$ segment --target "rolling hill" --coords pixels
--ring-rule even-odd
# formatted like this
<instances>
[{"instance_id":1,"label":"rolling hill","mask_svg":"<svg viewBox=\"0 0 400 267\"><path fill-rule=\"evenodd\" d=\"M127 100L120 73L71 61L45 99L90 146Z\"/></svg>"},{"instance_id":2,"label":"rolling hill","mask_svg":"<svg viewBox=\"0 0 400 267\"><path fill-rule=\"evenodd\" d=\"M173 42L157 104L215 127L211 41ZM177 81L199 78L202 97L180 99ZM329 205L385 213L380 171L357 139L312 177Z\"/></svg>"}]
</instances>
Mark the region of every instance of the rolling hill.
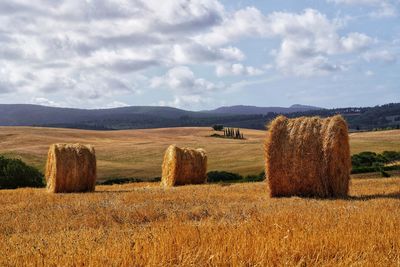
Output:
<instances>
[{"instance_id":1,"label":"rolling hill","mask_svg":"<svg viewBox=\"0 0 400 267\"><path fill-rule=\"evenodd\" d=\"M210 113L223 114L230 114L245 115L260 114L267 115L268 113L287 114L287 113L302 112L316 110L320 110L324 108L295 104L287 108L285 107L260 107L244 105L227 106L208 111L206 111Z\"/></svg>"},{"instance_id":2,"label":"rolling hill","mask_svg":"<svg viewBox=\"0 0 400 267\"><path fill-rule=\"evenodd\" d=\"M202 147L208 152L208 171L217 170L231 171L244 175L260 173L263 169L263 140L265 136L265 131L245 129L242 131L246 139L242 140L225 139L208 137L214 132L209 128L172 128L133 130L109 131L100 131L27 127L0 127L0 154L21 158L25 161L43 170L49 145L53 143L75 143L92 144L96 149L98 164L98 173L100 180L115 178L152 178L160 175L163 153L170 144L175 144L179 146ZM395 150L400 147L400 129L391 131L383 131L354 133L350 135L352 153L357 153L368 150L378 152L385 150Z\"/></svg>"},{"instance_id":3,"label":"rolling hill","mask_svg":"<svg viewBox=\"0 0 400 267\"><path fill-rule=\"evenodd\" d=\"M222 124L226 126L253 129L265 129L265 124L280 114L284 114L289 117L310 116L318 115L324 117L339 114L343 115L353 130L370 130L374 128L399 127L400 123L400 103L371 107L356 108L324 109L309 106L295 105L288 108L276 107L265 107L243 106L222 107L214 110L194 112L170 107L146 106L137 106L106 109L84 109L62 108L20 104L13 105L7 104L0 104L0 126L35 126L100 130L143 129L151 128L211 126L215 124Z\"/></svg>"}]
</instances>

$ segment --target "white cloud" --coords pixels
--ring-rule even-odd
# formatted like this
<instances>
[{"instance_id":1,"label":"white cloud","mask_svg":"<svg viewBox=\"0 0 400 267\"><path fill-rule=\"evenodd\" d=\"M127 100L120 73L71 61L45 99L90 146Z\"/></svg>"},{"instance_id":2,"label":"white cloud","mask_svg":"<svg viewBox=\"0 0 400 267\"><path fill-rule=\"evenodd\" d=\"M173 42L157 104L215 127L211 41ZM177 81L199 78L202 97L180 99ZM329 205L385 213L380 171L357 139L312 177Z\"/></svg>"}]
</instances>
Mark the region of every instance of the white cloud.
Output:
<instances>
[{"instance_id":1,"label":"white cloud","mask_svg":"<svg viewBox=\"0 0 400 267\"><path fill-rule=\"evenodd\" d=\"M243 9L236 12L232 16L227 16L222 24L215 26L211 32L206 33L195 36L196 40L204 42L212 46L228 43L244 37L255 37L268 39L277 38L281 40L280 49L271 54L275 57L275 66L281 71L285 73L306 76L325 74L344 69L343 64L331 62L331 56L349 53L357 53L370 47L373 42L372 38L362 33L355 32L351 32L344 36L338 35L338 28L342 25L335 20L329 20L325 15L318 11L313 9L307 9L300 13L276 12L267 15L263 15L258 9L252 7ZM225 72L220 66L219 71L220 75Z\"/></svg>"},{"instance_id":2,"label":"white cloud","mask_svg":"<svg viewBox=\"0 0 400 267\"><path fill-rule=\"evenodd\" d=\"M175 67L167 71L165 75L161 76L155 77L150 81L150 86L153 88L163 88L167 89L171 91L174 97L174 102L162 102L173 106L180 107L185 107L191 104L197 105L204 103L208 100L207 95L218 90L224 89L226 87L222 84L215 84L202 78L197 78L194 74L188 67L184 66L178 66L180 67Z\"/></svg>"},{"instance_id":3,"label":"white cloud","mask_svg":"<svg viewBox=\"0 0 400 267\"><path fill-rule=\"evenodd\" d=\"M332 2L340 4L355 5L376 5L383 1L381 0L328 0L328 2Z\"/></svg>"},{"instance_id":4,"label":"white cloud","mask_svg":"<svg viewBox=\"0 0 400 267\"><path fill-rule=\"evenodd\" d=\"M369 70L368 69L365 73L366 76L373 76L375 73L373 71Z\"/></svg>"},{"instance_id":5,"label":"white cloud","mask_svg":"<svg viewBox=\"0 0 400 267\"><path fill-rule=\"evenodd\" d=\"M174 91L185 94L201 94L210 91L218 89L219 87L213 83L206 80L202 78L196 78L194 74L188 67L184 66L180 66L170 69L164 76L154 77L151 81L151 87L155 88L160 87L166 87Z\"/></svg>"},{"instance_id":6,"label":"white cloud","mask_svg":"<svg viewBox=\"0 0 400 267\"><path fill-rule=\"evenodd\" d=\"M228 43L237 39L245 37L250 37L263 36L268 34L267 22L266 18L257 8L253 7L247 7L237 11L232 14L227 14L221 24L217 24L210 32L196 36L195 39L201 43L206 43L210 45L216 46Z\"/></svg>"},{"instance_id":7,"label":"white cloud","mask_svg":"<svg viewBox=\"0 0 400 267\"><path fill-rule=\"evenodd\" d=\"M153 0L144 1L140 0L56 1L41 0L32 2L16 0L11 3L1 2L0 7L0 68L6 73L0 81L0 93L17 92L33 94L44 92L61 92L69 97L91 100L129 92L137 93L135 77L147 69L160 66L172 66L190 62L192 64L243 60L244 54L237 48L229 46L224 48L211 48L195 42L189 38L221 22L225 14L224 7L216 0L166 0L161 2ZM176 49L181 51L177 55L170 53Z\"/></svg>"},{"instance_id":8,"label":"white cloud","mask_svg":"<svg viewBox=\"0 0 400 267\"><path fill-rule=\"evenodd\" d=\"M199 95L181 95L179 96L174 96L173 100L169 101L160 101L159 100L158 105L163 106L171 106L179 108L189 108L191 109L201 107L207 105L214 101L211 98Z\"/></svg>"},{"instance_id":9,"label":"white cloud","mask_svg":"<svg viewBox=\"0 0 400 267\"><path fill-rule=\"evenodd\" d=\"M205 63L216 62L223 61L221 62L232 61L238 61L243 60L245 56L242 51L235 47L230 47L216 48L204 46L194 42L187 43L181 44L176 44L173 46L172 55L170 61L172 65L173 63L180 64L190 64Z\"/></svg>"},{"instance_id":10,"label":"white cloud","mask_svg":"<svg viewBox=\"0 0 400 267\"><path fill-rule=\"evenodd\" d=\"M351 33L346 36L347 37L342 37L341 40L343 48L348 52L359 51L369 47L372 43L373 42L372 38L364 34L358 33Z\"/></svg>"},{"instance_id":11,"label":"white cloud","mask_svg":"<svg viewBox=\"0 0 400 267\"><path fill-rule=\"evenodd\" d=\"M276 67L284 72L302 76L308 76L331 73L337 71L345 69L341 64L330 62L329 56L346 53L355 52L365 49L372 43L372 39L364 34L358 33L351 33L341 38L337 32L337 26L331 21L326 18L326 16L315 10L307 9L303 13L297 14L277 12L270 15L270 25L272 32L282 38L280 50L276 52Z\"/></svg>"},{"instance_id":12,"label":"white cloud","mask_svg":"<svg viewBox=\"0 0 400 267\"><path fill-rule=\"evenodd\" d=\"M48 99L44 97L36 97L31 99L31 104L35 104L39 105L50 106L59 107L63 105L59 103Z\"/></svg>"},{"instance_id":13,"label":"white cloud","mask_svg":"<svg viewBox=\"0 0 400 267\"><path fill-rule=\"evenodd\" d=\"M328 0L328 2L333 2L337 4L342 4L352 6L365 6L371 8L372 10L369 14L369 16L378 18L387 17L396 17L398 14L398 7L400 3L396 0Z\"/></svg>"},{"instance_id":14,"label":"white cloud","mask_svg":"<svg viewBox=\"0 0 400 267\"><path fill-rule=\"evenodd\" d=\"M382 49L384 50L373 51L369 51L365 53L364 53L362 57L368 62L378 61L379 62L389 63L393 63L397 61L397 57L395 53L391 52L388 50Z\"/></svg>"},{"instance_id":15,"label":"white cloud","mask_svg":"<svg viewBox=\"0 0 400 267\"><path fill-rule=\"evenodd\" d=\"M356 32L341 33L342 26L337 19L330 19L318 10L308 9L298 13L282 12L263 13L255 7L247 7L236 10L226 10L218 0L146 0L102 0L92 1L70 0L43 0L33 1L16 0L12 1L0 1L0 94L25 94L27 99L41 99L44 94L50 102L52 94L62 95L71 103L109 103L111 98L121 99L125 96L139 93L139 89L148 86L147 75L152 76L162 68L170 69L165 75L151 79L151 87L166 87L176 95L175 103L199 103L205 100L210 92L227 88L209 79L197 78L189 67L207 73L213 67L218 77L232 75L253 76L261 74L265 70L250 66L243 61L265 54L265 58L274 57L265 64L289 75L310 76L330 73L342 70L347 66L337 58L347 54L364 53L364 58L368 61L378 57L389 61L389 56L368 54L368 48L374 44L374 40L365 34ZM279 43L273 53L263 51L249 51L246 43L256 38L269 44ZM381 1L363 0L364 5L379 7L378 12L384 6ZM352 0L337 0L337 4L351 4Z\"/></svg>"},{"instance_id":16,"label":"white cloud","mask_svg":"<svg viewBox=\"0 0 400 267\"><path fill-rule=\"evenodd\" d=\"M106 107L109 108L125 107L129 106L128 104L120 101L112 101L112 102L107 104Z\"/></svg>"},{"instance_id":17,"label":"white cloud","mask_svg":"<svg viewBox=\"0 0 400 267\"><path fill-rule=\"evenodd\" d=\"M237 64L223 65L217 65L216 70L216 75L220 77L233 75L237 76L241 75L250 76L254 76L263 74L263 70L250 66L245 66L241 64L235 63Z\"/></svg>"},{"instance_id":18,"label":"white cloud","mask_svg":"<svg viewBox=\"0 0 400 267\"><path fill-rule=\"evenodd\" d=\"M240 61L241 60L245 59L245 56L241 50L235 47L229 46L230 47L225 47L220 49L221 54L227 59Z\"/></svg>"}]
</instances>

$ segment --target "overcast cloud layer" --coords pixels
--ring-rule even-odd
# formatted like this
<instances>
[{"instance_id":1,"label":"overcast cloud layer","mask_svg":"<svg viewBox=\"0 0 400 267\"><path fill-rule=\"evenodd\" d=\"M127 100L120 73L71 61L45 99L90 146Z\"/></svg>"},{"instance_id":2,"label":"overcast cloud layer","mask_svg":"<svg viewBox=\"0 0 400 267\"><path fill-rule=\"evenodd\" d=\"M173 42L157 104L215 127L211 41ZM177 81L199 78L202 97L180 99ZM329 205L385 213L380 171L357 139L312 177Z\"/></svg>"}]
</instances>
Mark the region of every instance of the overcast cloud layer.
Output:
<instances>
[{"instance_id":1,"label":"overcast cloud layer","mask_svg":"<svg viewBox=\"0 0 400 267\"><path fill-rule=\"evenodd\" d=\"M167 105L191 109L204 109L222 105L245 104L264 106L281 105L286 106L296 103L328 107L363 106L400 101L399 73L400 31L400 0L336 0L316 1L266 1L158 0L35 0L0 1L0 103L29 103L58 106L97 108L132 105Z\"/></svg>"}]
</instances>

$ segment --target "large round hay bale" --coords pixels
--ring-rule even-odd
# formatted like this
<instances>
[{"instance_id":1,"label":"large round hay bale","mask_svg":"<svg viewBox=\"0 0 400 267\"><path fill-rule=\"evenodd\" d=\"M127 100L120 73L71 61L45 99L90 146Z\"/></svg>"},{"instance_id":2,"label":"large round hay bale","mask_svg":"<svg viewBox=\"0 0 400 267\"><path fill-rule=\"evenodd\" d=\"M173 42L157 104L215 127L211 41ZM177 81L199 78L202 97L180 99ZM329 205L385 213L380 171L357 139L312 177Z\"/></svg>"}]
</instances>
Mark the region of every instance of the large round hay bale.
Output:
<instances>
[{"instance_id":1,"label":"large round hay bale","mask_svg":"<svg viewBox=\"0 0 400 267\"><path fill-rule=\"evenodd\" d=\"M202 149L183 148L179 148L174 145L169 146L164 155L164 158L162 166L162 179L161 183L165 186L173 186L189 184L201 184L206 182L207 176L207 157L206 152Z\"/></svg>"},{"instance_id":2,"label":"large round hay bale","mask_svg":"<svg viewBox=\"0 0 400 267\"><path fill-rule=\"evenodd\" d=\"M320 197L324 198L329 197L341 197L347 195L349 186L351 163L350 150L347 124L341 116L335 116L324 119L317 117L304 117L293 119L289 119L283 116L279 116L269 124L264 147L265 157L265 169L270 191L271 197L288 196L305 196Z\"/></svg>"},{"instance_id":3,"label":"large round hay bale","mask_svg":"<svg viewBox=\"0 0 400 267\"><path fill-rule=\"evenodd\" d=\"M87 192L95 190L96 178L97 177L96 170L96 159L94 147L77 144L54 144L49 147L46 169L46 175L47 188L49 192L57 193L80 192Z\"/></svg>"}]
</instances>

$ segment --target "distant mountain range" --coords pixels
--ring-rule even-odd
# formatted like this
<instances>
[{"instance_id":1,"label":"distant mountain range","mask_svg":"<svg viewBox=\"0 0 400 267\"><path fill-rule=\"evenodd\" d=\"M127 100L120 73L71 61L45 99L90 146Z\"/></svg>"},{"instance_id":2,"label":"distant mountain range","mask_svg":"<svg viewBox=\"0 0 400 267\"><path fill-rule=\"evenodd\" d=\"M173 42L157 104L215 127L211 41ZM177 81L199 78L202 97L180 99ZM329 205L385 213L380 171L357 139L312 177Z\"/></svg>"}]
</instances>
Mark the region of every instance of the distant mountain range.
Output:
<instances>
[{"instance_id":1,"label":"distant mountain range","mask_svg":"<svg viewBox=\"0 0 400 267\"><path fill-rule=\"evenodd\" d=\"M309 106L296 104L287 108L285 107L260 107L254 106L238 105L232 106L220 107L216 109L208 111L206 111L210 113L225 114L238 114L242 115L261 114L275 113L284 114L296 112L301 112L313 110L319 110L324 109L319 107Z\"/></svg>"},{"instance_id":2,"label":"distant mountain range","mask_svg":"<svg viewBox=\"0 0 400 267\"><path fill-rule=\"evenodd\" d=\"M153 128L195 126L211 126L215 124L222 124L226 126L243 128L264 129L266 123L280 114L284 114L289 117L308 116L318 115L323 116L330 116L336 114L342 114L347 120L352 129L367 129L387 127L396 127L400 122L400 104L389 104L381 106L358 108L325 109L317 107L300 105L297 104L287 108L283 107L260 107L237 105L239 106L221 107L213 110L201 111L197 112L168 107L150 106L138 106L104 109L81 109L50 107L37 105L19 104L0 104L0 126L33 126L56 127L107 130Z\"/></svg>"}]
</instances>

